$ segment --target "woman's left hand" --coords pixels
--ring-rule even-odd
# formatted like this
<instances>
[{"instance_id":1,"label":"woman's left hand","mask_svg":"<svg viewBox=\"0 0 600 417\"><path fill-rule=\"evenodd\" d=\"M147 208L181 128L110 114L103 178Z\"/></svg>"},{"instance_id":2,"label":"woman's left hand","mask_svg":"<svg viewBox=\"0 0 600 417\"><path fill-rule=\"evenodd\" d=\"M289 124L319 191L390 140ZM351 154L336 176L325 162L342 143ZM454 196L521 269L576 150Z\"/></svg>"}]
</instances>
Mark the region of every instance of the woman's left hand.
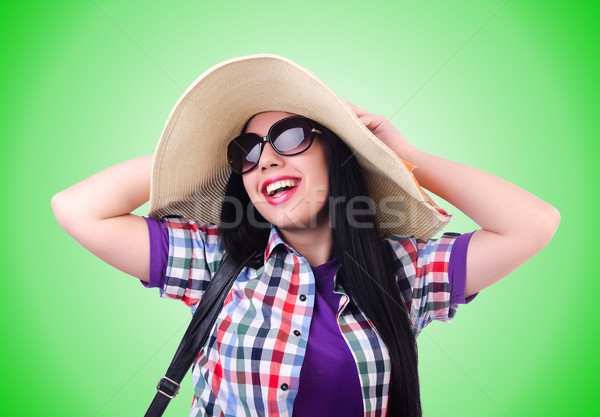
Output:
<instances>
[{"instance_id":1,"label":"woman's left hand","mask_svg":"<svg viewBox=\"0 0 600 417\"><path fill-rule=\"evenodd\" d=\"M404 138L404 137L399 131L387 118L382 115L373 114L353 104L346 100L344 100L352 109L367 128L385 144L397 154L400 158L408 160L410 153L416 149Z\"/></svg>"}]
</instances>

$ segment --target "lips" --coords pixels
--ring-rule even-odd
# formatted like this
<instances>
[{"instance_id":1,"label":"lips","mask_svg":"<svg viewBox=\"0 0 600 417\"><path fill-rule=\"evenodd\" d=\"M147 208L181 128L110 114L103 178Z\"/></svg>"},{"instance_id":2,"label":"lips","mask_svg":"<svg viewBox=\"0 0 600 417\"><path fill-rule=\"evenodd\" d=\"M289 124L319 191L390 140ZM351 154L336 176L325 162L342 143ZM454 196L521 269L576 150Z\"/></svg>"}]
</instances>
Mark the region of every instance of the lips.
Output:
<instances>
[{"instance_id":1,"label":"lips","mask_svg":"<svg viewBox=\"0 0 600 417\"><path fill-rule=\"evenodd\" d=\"M291 198L295 193L300 185L301 179L297 177L287 176L279 176L270 178L264 182L261 188L261 191L264 197L269 204L274 205L281 204ZM269 195L270 193L274 193L276 189L284 188L282 187L293 187L286 190L278 192L277 194Z\"/></svg>"},{"instance_id":2,"label":"lips","mask_svg":"<svg viewBox=\"0 0 600 417\"><path fill-rule=\"evenodd\" d=\"M297 177L287 176L277 176L267 179L263 184L261 188L262 194L268 196L273 190L276 187L290 186L297 187L301 180L301 179Z\"/></svg>"}]
</instances>

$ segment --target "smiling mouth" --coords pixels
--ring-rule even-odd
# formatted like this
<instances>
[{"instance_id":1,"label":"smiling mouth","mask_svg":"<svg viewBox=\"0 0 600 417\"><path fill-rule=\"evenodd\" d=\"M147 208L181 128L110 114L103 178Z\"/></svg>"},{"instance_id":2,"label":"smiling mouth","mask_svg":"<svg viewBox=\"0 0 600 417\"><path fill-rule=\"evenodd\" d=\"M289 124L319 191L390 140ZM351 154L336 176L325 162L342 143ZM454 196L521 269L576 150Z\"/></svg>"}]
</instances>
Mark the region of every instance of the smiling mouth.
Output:
<instances>
[{"instance_id":1,"label":"smiling mouth","mask_svg":"<svg viewBox=\"0 0 600 417\"><path fill-rule=\"evenodd\" d=\"M294 188L298 185L300 181L296 179L287 179L283 180L277 181L268 185L265 190L264 194L270 197L276 196L284 192Z\"/></svg>"}]
</instances>

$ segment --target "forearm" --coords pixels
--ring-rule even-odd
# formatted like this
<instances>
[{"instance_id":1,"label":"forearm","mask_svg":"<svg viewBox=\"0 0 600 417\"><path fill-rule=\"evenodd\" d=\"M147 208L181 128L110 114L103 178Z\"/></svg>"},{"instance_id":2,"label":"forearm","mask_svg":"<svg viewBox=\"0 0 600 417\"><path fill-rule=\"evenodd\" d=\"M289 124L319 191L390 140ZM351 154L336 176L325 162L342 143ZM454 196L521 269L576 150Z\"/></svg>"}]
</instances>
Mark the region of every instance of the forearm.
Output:
<instances>
[{"instance_id":1,"label":"forearm","mask_svg":"<svg viewBox=\"0 0 600 417\"><path fill-rule=\"evenodd\" d=\"M56 194L51 201L54 210L68 211L70 215L77 214L98 219L104 219L129 213L149 200L152 163L152 154L120 163L105 169L91 176Z\"/></svg>"},{"instance_id":2,"label":"forearm","mask_svg":"<svg viewBox=\"0 0 600 417\"><path fill-rule=\"evenodd\" d=\"M470 239L466 262L465 297L470 296L489 286L510 273L529 259L549 242L556 230L560 221L560 215L557 209L519 187L489 173L455 162L420 151L409 143L389 120L380 115L375 115L357 106L348 103L359 118L371 132L402 159L409 162L415 166L413 173L418 182L426 189L443 198L464 213L481 227Z\"/></svg>"},{"instance_id":3,"label":"forearm","mask_svg":"<svg viewBox=\"0 0 600 417\"><path fill-rule=\"evenodd\" d=\"M554 207L516 185L484 171L414 149L403 157L417 167L412 171L420 185L449 202L478 224L482 229L502 235L518 235L524 233L546 234L548 241L558 225L559 213Z\"/></svg>"}]
</instances>

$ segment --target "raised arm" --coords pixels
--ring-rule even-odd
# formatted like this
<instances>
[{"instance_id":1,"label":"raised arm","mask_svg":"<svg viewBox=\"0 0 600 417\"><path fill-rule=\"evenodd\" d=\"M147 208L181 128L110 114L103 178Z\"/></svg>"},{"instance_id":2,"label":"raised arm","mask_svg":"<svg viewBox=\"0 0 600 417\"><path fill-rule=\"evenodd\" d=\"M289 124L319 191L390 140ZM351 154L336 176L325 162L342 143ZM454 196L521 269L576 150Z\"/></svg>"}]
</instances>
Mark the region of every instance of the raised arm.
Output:
<instances>
[{"instance_id":1,"label":"raised arm","mask_svg":"<svg viewBox=\"0 0 600 417\"><path fill-rule=\"evenodd\" d=\"M554 235L560 221L560 214L556 208L523 189L487 172L423 152L413 147L384 116L372 114L363 109L348 103L366 126L401 158L416 166L413 173L420 185L449 202L482 227L472 235L467 254L465 297L470 296L498 281L520 266L544 247Z\"/></svg>"},{"instance_id":2,"label":"raised arm","mask_svg":"<svg viewBox=\"0 0 600 417\"><path fill-rule=\"evenodd\" d=\"M149 265L150 261L148 232L145 220L140 216L129 213L149 200L152 159L152 155L119 163L95 174L54 195L51 202L54 214L61 227L79 243L99 258L122 271L146 282L149 280Z\"/></svg>"}]
</instances>

